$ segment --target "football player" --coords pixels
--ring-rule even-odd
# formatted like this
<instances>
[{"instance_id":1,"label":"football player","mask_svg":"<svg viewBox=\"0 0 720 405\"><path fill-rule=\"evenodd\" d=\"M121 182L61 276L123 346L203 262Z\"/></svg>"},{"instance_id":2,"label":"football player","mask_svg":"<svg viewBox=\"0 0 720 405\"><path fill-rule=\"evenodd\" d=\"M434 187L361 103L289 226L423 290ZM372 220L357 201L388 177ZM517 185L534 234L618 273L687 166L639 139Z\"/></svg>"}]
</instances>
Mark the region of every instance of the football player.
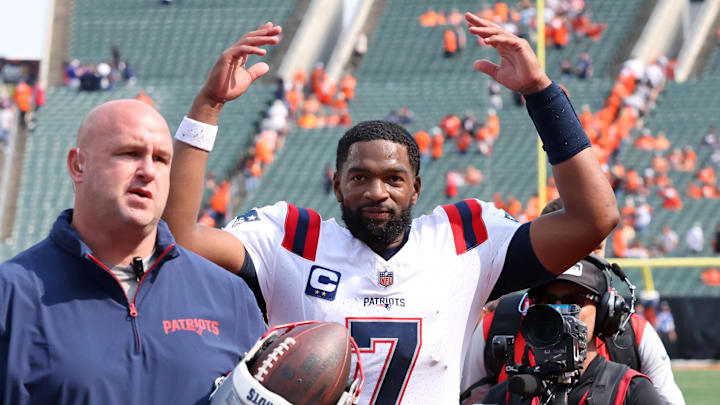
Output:
<instances>
[{"instance_id":1,"label":"football player","mask_svg":"<svg viewBox=\"0 0 720 405\"><path fill-rule=\"evenodd\" d=\"M164 216L180 243L246 279L271 325L310 319L338 322L347 326L361 351L367 380L359 401L364 404L418 404L458 402L462 357L484 303L503 294L547 281L587 255L615 226L619 218L615 198L565 93L546 76L529 44L491 22L469 13L465 15L471 31L497 50L501 58L499 66L486 60L475 61L474 67L510 89L525 94L529 113L544 143L565 209L523 225L489 203L473 199L437 207L431 214L412 219L411 209L421 194L419 148L410 134L398 125L380 121L363 122L347 131L338 144L334 188L346 228L332 219L323 221L315 211L284 202L254 209L232 220L222 231L195 223L200 208L206 162L217 130L218 116L224 104L240 96L251 83L270 69L265 63L246 65L249 54L265 55L261 46L277 43L281 28L270 23L246 35L221 55L177 132L169 204Z\"/></svg>"}]
</instances>

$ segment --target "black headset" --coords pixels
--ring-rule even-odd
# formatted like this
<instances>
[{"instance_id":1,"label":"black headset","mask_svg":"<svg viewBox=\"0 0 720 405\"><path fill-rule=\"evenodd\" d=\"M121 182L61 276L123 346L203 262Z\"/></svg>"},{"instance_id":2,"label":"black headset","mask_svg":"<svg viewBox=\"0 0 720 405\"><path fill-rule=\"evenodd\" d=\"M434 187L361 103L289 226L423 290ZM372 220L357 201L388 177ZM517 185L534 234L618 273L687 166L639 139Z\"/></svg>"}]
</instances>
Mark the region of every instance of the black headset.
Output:
<instances>
[{"instance_id":1,"label":"black headset","mask_svg":"<svg viewBox=\"0 0 720 405\"><path fill-rule=\"evenodd\" d=\"M606 282L606 287L597 304L597 310L595 324L596 334L608 339L614 335L618 335L624 331L630 319L630 315L635 312L635 287L629 280L620 267L615 263L610 264L607 260L592 253L584 259L595 265L604 275ZM612 273L618 276L621 280L627 284L631 294L631 301L629 306L626 302L624 298L619 294L612 284Z\"/></svg>"}]
</instances>

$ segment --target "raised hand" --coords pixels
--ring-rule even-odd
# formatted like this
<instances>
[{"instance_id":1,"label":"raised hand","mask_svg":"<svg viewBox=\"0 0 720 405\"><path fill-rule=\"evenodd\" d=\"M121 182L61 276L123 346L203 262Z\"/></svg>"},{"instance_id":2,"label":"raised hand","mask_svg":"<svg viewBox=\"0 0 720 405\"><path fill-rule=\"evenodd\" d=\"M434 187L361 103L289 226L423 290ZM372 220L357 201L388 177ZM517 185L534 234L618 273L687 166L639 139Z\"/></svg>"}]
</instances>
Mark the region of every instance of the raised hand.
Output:
<instances>
[{"instance_id":1,"label":"raised hand","mask_svg":"<svg viewBox=\"0 0 720 405\"><path fill-rule=\"evenodd\" d=\"M481 37L485 43L496 49L501 58L499 66L488 60L475 60L473 68L490 76L499 83L512 90L517 91L525 95L534 93L541 90L550 85L551 81L545 73L530 45L527 41L512 34L493 22L481 18L471 13L466 13L465 17L468 23L470 33Z\"/></svg>"},{"instance_id":2,"label":"raised hand","mask_svg":"<svg viewBox=\"0 0 720 405\"><path fill-rule=\"evenodd\" d=\"M269 66L263 62L257 63L247 68L248 55L264 55L268 52L260 46L278 44L281 27L268 22L256 30L247 33L237 42L222 53L209 74L205 84L195 100L188 117L210 124L217 124L217 118L224 104L242 95L254 81L269 71Z\"/></svg>"}]
</instances>

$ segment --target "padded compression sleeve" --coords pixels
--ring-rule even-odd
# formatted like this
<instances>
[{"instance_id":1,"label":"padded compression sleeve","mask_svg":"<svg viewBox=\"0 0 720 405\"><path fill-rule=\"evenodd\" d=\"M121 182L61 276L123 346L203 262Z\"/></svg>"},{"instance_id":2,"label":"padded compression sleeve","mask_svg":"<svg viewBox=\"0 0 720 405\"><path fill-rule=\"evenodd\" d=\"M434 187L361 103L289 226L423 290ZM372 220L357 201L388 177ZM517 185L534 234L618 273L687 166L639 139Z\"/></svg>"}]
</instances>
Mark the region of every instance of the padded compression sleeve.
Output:
<instances>
[{"instance_id":1,"label":"padded compression sleeve","mask_svg":"<svg viewBox=\"0 0 720 405\"><path fill-rule=\"evenodd\" d=\"M583 150L591 146L590 141L578 119L572 106L564 91L554 81L550 86L536 93L526 96L526 105L531 118L543 143L543 148L547 153L549 162L554 165L569 159Z\"/></svg>"}]
</instances>

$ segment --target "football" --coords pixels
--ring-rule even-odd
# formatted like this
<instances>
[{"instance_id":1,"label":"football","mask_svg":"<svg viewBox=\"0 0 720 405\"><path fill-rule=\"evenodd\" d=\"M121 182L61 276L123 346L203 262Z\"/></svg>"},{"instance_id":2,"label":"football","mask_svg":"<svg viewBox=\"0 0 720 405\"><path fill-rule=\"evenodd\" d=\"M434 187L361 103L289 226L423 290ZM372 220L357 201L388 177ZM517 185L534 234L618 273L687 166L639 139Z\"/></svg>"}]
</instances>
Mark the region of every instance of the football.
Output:
<instances>
[{"instance_id":1,"label":"football","mask_svg":"<svg viewBox=\"0 0 720 405\"><path fill-rule=\"evenodd\" d=\"M298 326L267 342L247 364L252 376L271 391L281 396L294 405L335 405L347 386L351 365L351 344L347 328L337 323L326 322Z\"/></svg>"}]
</instances>

